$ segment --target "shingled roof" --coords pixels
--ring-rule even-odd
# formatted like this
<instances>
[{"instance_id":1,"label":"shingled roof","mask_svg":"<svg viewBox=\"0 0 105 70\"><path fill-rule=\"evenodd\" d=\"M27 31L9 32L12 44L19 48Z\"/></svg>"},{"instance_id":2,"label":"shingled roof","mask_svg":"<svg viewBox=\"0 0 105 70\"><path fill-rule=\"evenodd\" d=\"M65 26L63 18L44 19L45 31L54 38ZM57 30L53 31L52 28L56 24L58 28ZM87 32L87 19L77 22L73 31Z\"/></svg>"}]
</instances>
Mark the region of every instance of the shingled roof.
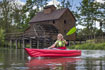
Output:
<instances>
[{"instance_id":1,"label":"shingled roof","mask_svg":"<svg viewBox=\"0 0 105 70\"><path fill-rule=\"evenodd\" d=\"M59 9L52 12L48 14L43 13L45 12L40 12L35 15L37 16L35 16L31 19L29 23L38 22L43 21L54 20L58 19L63 15L66 10L69 10L66 8L62 8L64 9ZM70 10L70 12L74 19L75 19L75 18L71 12Z\"/></svg>"}]
</instances>

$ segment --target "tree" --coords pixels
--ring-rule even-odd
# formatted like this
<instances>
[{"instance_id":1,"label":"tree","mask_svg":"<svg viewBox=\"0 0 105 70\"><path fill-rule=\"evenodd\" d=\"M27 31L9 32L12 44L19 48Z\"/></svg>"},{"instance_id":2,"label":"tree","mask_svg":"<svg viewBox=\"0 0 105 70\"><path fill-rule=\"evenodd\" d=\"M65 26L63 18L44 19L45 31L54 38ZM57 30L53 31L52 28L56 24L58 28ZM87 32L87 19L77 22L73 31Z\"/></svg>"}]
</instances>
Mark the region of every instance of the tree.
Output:
<instances>
[{"instance_id":1,"label":"tree","mask_svg":"<svg viewBox=\"0 0 105 70\"><path fill-rule=\"evenodd\" d=\"M79 13L79 19L78 17L79 21L78 23L83 26L85 26L88 30L89 32L87 33L91 33L88 35L91 36L90 38L93 38L92 35L93 37L93 34L95 39L95 32L94 31L96 30L96 26L94 25L96 25L96 21L101 21L99 20L103 18L100 17L102 17L101 13L102 15L102 9L101 11L102 8L100 3L89 0L84 0L79 4L82 6L78 7ZM100 10L100 8L101 8L101 9Z\"/></svg>"},{"instance_id":2,"label":"tree","mask_svg":"<svg viewBox=\"0 0 105 70\"><path fill-rule=\"evenodd\" d=\"M18 5L17 3L13 2L12 6L13 4L12 10L13 14L12 15L13 24L12 27L14 28L15 26L15 32L18 31L16 32L21 32L22 30L22 32L28 27L28 23L25 23L26 16L23 11L23 5ZM12 32L13 32L13 31L12 30Z\"/></svg>"},{"instance_id":3,"label":"tree","mask_svg":"<svg viewBox=\"0 0 105 70\"><path fill-rule=\"evenodd\" d=\"M1 25L4 30L5 28L6 33L7 32L11 31L9 29L12 21L11 16L11 12L10 14L11 9L10 2L6 0L3 0L0 4L1 15L0 22L1 22L0 25Z\"/></svg>"},{"instance_id":4,"label":"tree","mask_svg":"<svg viewBox=\"0 0 105 70\"><path fill-rule=\"evenodd\" d=\"M47 1L49 0L27 0L25 5L23 6L23 10L22 10L25 15L22 17L27 18L25 20L26 22L24 23L27 23L35 16L37 12L41 11L43 7L47 5ZM28 14L26 16L26 13L30 13Z\"/></svg>"},{"instance_id":5,"label":"tree","mask_svg":"<svg viewBox=\"0 0 105 70\"><path fill-rule=\"evenodd\" d=\"M61 3L61 7L64 8L70 8L71 7L70 2L69 0L62 0Z\"/></svg>"}]
</instances>

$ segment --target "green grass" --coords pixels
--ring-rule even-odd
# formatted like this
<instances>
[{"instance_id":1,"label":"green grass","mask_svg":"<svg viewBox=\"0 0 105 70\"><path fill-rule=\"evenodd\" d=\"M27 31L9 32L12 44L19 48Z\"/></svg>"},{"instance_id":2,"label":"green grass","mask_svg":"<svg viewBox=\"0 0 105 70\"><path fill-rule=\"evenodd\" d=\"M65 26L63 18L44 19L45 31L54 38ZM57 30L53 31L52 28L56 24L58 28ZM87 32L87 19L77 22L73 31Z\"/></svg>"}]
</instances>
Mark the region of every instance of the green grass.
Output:
<instances>
[{"instance_id":1,"label":"green grass","mask_svg":"<svg viewBox=\"0 0 105 70\"><path fill-rule=\"evenodd\" d=\"M97 44L93 43L86 43L84 44L73 45L68 48L70 49L81 49L94 50L105 50L105 43L95 43Z\"/></svg>"}]
</instances>

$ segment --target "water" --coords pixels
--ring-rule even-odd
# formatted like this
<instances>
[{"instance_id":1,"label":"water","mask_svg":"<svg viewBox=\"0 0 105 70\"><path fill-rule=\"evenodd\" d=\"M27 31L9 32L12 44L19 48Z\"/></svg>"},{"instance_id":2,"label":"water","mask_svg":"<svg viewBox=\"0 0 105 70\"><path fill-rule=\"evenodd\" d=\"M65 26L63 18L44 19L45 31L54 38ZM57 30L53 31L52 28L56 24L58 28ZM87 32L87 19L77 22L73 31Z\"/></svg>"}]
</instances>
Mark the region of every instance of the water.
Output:
<instances>
[{"instance_id":1,"label":"water","mask_svg":"<svg viewBox=\"0 0 105 70\"><path fill-rule=\"evenodd\" d=\"M103 50L82 50L82 56L76 57L70 58L72 57L64 58L40 58L42 57L38 58L34 58L29 61L27 58L28 56L24 50L25 49L14 49L0 48L0 70L105 70L105 51Z\"/></svg>"}]
</instances>

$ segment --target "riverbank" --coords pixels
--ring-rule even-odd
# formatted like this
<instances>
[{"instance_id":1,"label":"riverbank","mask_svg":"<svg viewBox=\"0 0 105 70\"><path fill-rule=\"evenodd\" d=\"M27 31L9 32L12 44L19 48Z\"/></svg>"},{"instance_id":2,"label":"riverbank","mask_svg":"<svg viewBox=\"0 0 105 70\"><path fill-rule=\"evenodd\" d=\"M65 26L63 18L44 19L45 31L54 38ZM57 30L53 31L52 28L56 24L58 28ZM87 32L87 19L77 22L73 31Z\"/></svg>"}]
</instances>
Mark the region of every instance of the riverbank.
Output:
<instances>
[{"instance_id":1,"label":"riverbank","mask_svg":"<svg viewBox=\"0 0 105 70\"><path fill-rule=\"evenodd\" d=\"M70 46L69 49L80 49L93 50L105 50L105 43L87 43L83 44L79 44Z\"/></svg>"}]
</instances>

